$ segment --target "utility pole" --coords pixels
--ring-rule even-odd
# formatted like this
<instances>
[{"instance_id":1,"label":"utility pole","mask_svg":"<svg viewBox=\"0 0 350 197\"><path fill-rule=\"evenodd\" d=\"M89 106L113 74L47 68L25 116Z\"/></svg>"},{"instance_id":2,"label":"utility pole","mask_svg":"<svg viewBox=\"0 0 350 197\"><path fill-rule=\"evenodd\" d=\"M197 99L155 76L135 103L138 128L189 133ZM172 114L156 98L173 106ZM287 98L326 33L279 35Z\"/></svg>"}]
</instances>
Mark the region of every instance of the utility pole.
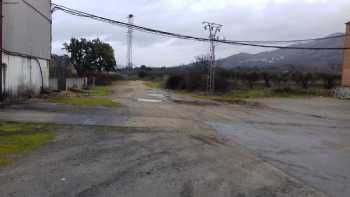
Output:
<instances>
[{"instance_id":1,"label":"utility pole","mask_svg":"<svg viewBox=\"0 0 350 197\"><path fill-rule=\"evenodd\" d=\"M3 0L0 0L0 50L1 48L0 53L0 101L2 101L4 100L3 95L3 76L2 72L3 66L2 67L3 61L2 63L3 49L3 18Z\"/></svg>"},{"instance_id":2,"label":"utility pole","mask_svg":"<svg viewBox=\"0 0 350 197\"><path fill-rule=\"evenodd\" d=\"M220 32L223 25L214 23L206 22L201 23L203 24L205 30L209 31L210 46L209 65L208 71L209 70L208 74L207 89L208 94L213 94L215 91L215 75L216 67L215 63L216 59L215 54L215 40L218 40L217 34Z\"/></svg>"},{"instance_id":3,"label":"utility pole","mask_svg":"<svg viewBox=\"0 0 350 197\"><path fill-rule=\"evenodd\" d=\"M127 68L130 72L133 68L133 64L132 60L133 56L133 50L132 46L133 42L133 29L132 25L134 24L134 17L131 13L128 17L128 21L129 25L127 33Z\"/></svg>"}]
</instances>

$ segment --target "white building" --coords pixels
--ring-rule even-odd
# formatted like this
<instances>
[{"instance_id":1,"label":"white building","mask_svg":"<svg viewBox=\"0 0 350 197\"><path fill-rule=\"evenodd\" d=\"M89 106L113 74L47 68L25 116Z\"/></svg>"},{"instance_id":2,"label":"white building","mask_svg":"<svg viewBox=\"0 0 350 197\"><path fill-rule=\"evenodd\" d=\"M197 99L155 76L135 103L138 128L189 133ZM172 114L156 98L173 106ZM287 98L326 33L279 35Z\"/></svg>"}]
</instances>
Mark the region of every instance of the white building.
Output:
<instances>
[{"instance_id":1,"label":"white building","mask_svg":"<svg viewBox=\"0 0 350 197\"><path fill-rule=\"evenodd\" d=\"M49 87L49 61L51 57L51 0L30 0L2 1L3 2L2 41L3 41L2 48L2 60L3 64L2 73L2 80L0 84L2 86L3 94L10 97L14 97L39 94L41 90Z\"/></svg>"}]
</instances>

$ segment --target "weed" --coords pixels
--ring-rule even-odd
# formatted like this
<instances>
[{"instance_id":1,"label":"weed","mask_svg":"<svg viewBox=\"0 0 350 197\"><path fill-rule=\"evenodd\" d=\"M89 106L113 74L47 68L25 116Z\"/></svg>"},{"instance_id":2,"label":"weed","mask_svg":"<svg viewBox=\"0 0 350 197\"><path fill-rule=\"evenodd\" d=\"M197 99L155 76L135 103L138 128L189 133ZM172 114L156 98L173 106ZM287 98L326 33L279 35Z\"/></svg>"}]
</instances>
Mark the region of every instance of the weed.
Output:
<instances>
[{"instance_id":1,"label":"weed","mask_svg":"<svg viewBox=\"0 0 350 197\"><path fill-rule=\"evenodd\" d=\"M157 89L161 89L162 87L162 86L161 82L151 81L144 81L144 85L150 88Z\"/></svg>"},{"instance_id":2,"label":"weed","mask_svg":"<svg viewBox=\"0 0 350 197\"><path fill-rule=\"evenodd\" d=\"M94 106L113 107L117 107L121 104L111 101L113 100L101 98L77 97L58 97L56 98L51 98L47 100L51 103L53 103L62 104L80 106Z\"/></svg>"},{"instance_id":3,"label":"weed","mask_svg":"<svg viewBox=\"0 0 350 197\"><path fill-rule=\"evenodd\" d=\"M109 96L112 92L112 86L97 86L93 87L90 91L90 95L93 96Z\"/></svg>"}]
</instances>

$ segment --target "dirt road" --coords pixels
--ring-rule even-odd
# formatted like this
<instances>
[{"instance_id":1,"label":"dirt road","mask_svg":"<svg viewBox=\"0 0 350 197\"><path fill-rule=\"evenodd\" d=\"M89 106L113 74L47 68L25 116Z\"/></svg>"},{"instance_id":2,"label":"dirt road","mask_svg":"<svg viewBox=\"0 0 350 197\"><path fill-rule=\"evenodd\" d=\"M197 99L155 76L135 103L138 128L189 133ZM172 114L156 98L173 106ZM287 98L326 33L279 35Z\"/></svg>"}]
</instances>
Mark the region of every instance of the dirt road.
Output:
<instances>
[{"instance_id":1,"label":"dirt road","mask_svg":"<svg viewBox=\"0 0 350 197\"><path fill-rule=\"evenodd\" d=\"M348 120L334 116L321 116L265 106L254 107L195 101L187 98L182 102L171 93L147 88L139 80L115 86L110 98L122 104L121 108L77 107L38 103L6 107L0 111L0 120L10 120L30 122L54 122L64 124L57 132L58 137L53 143L25 157L11 166L0 170L0 196L184 196L267 196L345 196L349 191L350 174L346 166L350 165L349 135L350 125Z\"/></svg>"}]
</instances>

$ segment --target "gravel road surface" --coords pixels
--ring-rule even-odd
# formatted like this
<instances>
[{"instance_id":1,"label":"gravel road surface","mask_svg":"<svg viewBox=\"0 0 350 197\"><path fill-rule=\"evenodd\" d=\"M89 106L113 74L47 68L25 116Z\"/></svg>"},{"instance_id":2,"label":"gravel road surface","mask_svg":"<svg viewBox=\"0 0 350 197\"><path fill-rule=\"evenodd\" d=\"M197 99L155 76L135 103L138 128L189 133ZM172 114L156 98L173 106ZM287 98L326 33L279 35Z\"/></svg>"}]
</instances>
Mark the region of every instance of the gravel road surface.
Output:
<instances>
[{"instance_id":1,"label":"gravel road surface","mask_svg":"<svg viewBox=\"0 0 350 197\"><path fill-rule=\"evenodd\" d=\"M22 158L12 165L0 170L0 196L127 196L178 196L183 197L222 196L235 197L308 196L312 197L327 196L346 196L349 180L349 171L344 166L350 166L349 157L349 138L350 124L346 116L342 117L333 115L331 111L321 117L312 113L284 109L267 104L260 106L233 105L213 103L178 97L169 92L147 88L138 80L114 86L113 94L109 98L123 104L118 108L88 107L77 107L36 102L27 104L10 106L0 109L0 120L28 122L55 122L63 125L56 131L57 139L48 145ZM327 173L327 176L319 176L321 173ZM317 163L322 163L325 170ZM320 181L317 177L328 181Z\"/></svg>"}]
</instances>

